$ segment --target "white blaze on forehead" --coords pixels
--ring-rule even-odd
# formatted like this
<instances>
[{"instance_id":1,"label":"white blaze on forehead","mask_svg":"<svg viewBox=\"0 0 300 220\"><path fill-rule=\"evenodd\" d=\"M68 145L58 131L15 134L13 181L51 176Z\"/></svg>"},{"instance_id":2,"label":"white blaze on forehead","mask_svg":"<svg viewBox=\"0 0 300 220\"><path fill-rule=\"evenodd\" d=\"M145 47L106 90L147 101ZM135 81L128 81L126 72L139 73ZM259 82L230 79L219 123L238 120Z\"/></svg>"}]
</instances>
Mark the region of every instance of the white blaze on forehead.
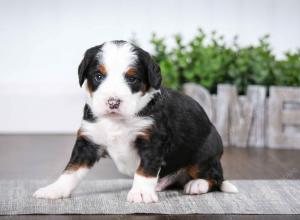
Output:
<instances>
[{"instance_id":1,"label":"white blaze on forehead","mask_svg":"<svg viewBox=\"0 0 300 220\"><path fill-rule=\"evenodd\" d=\"M128 43L121 43L119 44L111 42L110 42L103 44L102 51L99 61L104 65L106 70L108 74L120 74L125 72L129 66L133 64L136 60L137 56L136 55L133 51L133 46Z\"/></svg>"},{"instance_id":2,"label":"white blaze on forehead","mask_svg":"<svg viewBox=\"0 0 300 220\"><path fill-rule=\"evenodd\" d=\"M145 106L153 97L153 96L157 91L148 90L146 94L141 93L143 91L133 92L132 93L129 83L126 81L125 74L131 66L136 64L138 57L134 50L134 46L129 43L123 42L120 43L116 42L106 42L102 47L100 52L96 55L100 65L101 63L104 67L106 72L106 76L103 81L99 84L98 88L94 91L92 96L90 96L90 101L88 102L90 105L93 113L98 116L102 116L106 115L111 111L107 105L107 101L112 97L117 97L120 101L120 105L117 111L121 115L125 117L132 117Z\"/></svg>"}]
</instances>

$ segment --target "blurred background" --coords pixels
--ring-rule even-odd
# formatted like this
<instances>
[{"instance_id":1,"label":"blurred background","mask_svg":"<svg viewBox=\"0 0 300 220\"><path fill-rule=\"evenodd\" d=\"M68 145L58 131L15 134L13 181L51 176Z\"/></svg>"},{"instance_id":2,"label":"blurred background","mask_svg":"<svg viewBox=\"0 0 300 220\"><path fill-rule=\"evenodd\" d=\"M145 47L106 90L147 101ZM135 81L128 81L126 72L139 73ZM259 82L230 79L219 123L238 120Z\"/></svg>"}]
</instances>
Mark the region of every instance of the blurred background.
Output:
<instances>
[{"instance_id":1,"label":"blurred background","mask_svg":"<svg viewBox=\"0 0 300 220\"><path fill-rule=\"evenodd\" d=\"M160 63L165 74L177 73L183 67L192 65L186 63L172 64L172 59L189 56L197 55L196 51L183 53L187 45L197 45L204 48L199 64L204 60L214 60L206 65L213 70L203 69L204 74L211 76L211 71L219 74L209 78L202 77L202 85L212 93L216 93L216 86L220 81L237 83L239 93L243 94L248 83L299 86L299 53L296 49L300 47L300 0L228 0L224 1L212 0L170 0L165 1L153 0L149 1L133 0L88 1L78 0L0 0L0 98L1 102L0 115L0 133L5 134L43 133L52 134L74 134L80 125L84 97L78 83L77 68L86 49L110 40L120 39L133 41L153 54ZM183 83L190 80L201 84L194 65L181 80L167 75L164 83L168 86L179 89ZM243 61L253 71L263 72L264 76L256 74L256 78L250 79L245 74L248 70L235 71ZM219 73L226 63L226 58L233 58L238 56L243 58L239 60L235 59L235 65L230 67L231 73ZM282 69L286 68L285 62L292 68L292 74L288 79L282 79ZM258 57L264 65L253 68L249 58ZM284 54L290 50L290 58ZM242 78L243 83L233 80ZM238 48L245 48L241 52ZM217 61L220 65L214 66Z\"/></svg>"}]
</instances>

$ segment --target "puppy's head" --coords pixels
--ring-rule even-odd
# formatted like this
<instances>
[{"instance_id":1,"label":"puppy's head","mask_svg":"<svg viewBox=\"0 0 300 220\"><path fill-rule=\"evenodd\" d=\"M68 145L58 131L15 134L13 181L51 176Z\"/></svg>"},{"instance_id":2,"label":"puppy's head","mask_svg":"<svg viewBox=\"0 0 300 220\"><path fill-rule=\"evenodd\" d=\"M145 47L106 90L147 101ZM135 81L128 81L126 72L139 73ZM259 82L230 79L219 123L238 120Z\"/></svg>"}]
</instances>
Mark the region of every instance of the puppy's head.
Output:
<instances>
[{"instance_id":1,"label":"puppy's head","mask_svg":"<svg viewBox=\"0 0 300 220\"><path fill-rule=\"evenodd\" d=\"M88 94L89 103L95 116L122 116L133 116L143 108L159 90L162 79L159 66L154 61L148 53L140 48L124 41L107 42L99 46L94 47L87 50L78 68L79 82L81 87L85 83Z\"/></svg>"}]
</instances>

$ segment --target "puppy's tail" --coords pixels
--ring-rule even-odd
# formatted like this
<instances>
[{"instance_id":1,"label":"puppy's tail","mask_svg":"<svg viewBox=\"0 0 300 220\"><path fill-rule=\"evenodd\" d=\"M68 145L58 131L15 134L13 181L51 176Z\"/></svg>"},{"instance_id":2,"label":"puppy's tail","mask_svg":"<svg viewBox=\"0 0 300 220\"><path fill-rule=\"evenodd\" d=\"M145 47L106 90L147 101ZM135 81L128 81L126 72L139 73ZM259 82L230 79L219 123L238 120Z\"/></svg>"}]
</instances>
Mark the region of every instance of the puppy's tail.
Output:
<instances>
[{"instance_id":1,"label":"puppy's tail","mask_svg":"<svg viewBox=\"0 0 300 220\"><path fill-rule=\"evenodd\" d=\"M220 189L222 192L233 193L238 193L238 190L236 186L231 183L227 180L226 180L224 181L223 181L220 187Z\"/></svg>"}]
</instances>

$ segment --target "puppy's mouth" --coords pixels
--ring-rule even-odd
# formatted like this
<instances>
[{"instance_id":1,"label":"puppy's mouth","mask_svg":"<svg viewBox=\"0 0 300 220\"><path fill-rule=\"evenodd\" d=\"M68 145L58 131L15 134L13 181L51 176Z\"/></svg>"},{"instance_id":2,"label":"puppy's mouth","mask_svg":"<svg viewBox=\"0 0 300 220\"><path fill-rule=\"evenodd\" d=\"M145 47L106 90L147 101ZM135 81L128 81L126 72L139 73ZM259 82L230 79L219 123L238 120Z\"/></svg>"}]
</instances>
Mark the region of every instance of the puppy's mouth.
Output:
<instances>
[{"instance_id":1,"label":"puppy's mouth","mask_svg":"<svg viewBox=\"0 0 300 220\"><path fill-rule=\"evenodd\" d=\"M109 117L121 117L122 115L119 110L106 110L105 115Z\"/></svg>"}]
</instances>

